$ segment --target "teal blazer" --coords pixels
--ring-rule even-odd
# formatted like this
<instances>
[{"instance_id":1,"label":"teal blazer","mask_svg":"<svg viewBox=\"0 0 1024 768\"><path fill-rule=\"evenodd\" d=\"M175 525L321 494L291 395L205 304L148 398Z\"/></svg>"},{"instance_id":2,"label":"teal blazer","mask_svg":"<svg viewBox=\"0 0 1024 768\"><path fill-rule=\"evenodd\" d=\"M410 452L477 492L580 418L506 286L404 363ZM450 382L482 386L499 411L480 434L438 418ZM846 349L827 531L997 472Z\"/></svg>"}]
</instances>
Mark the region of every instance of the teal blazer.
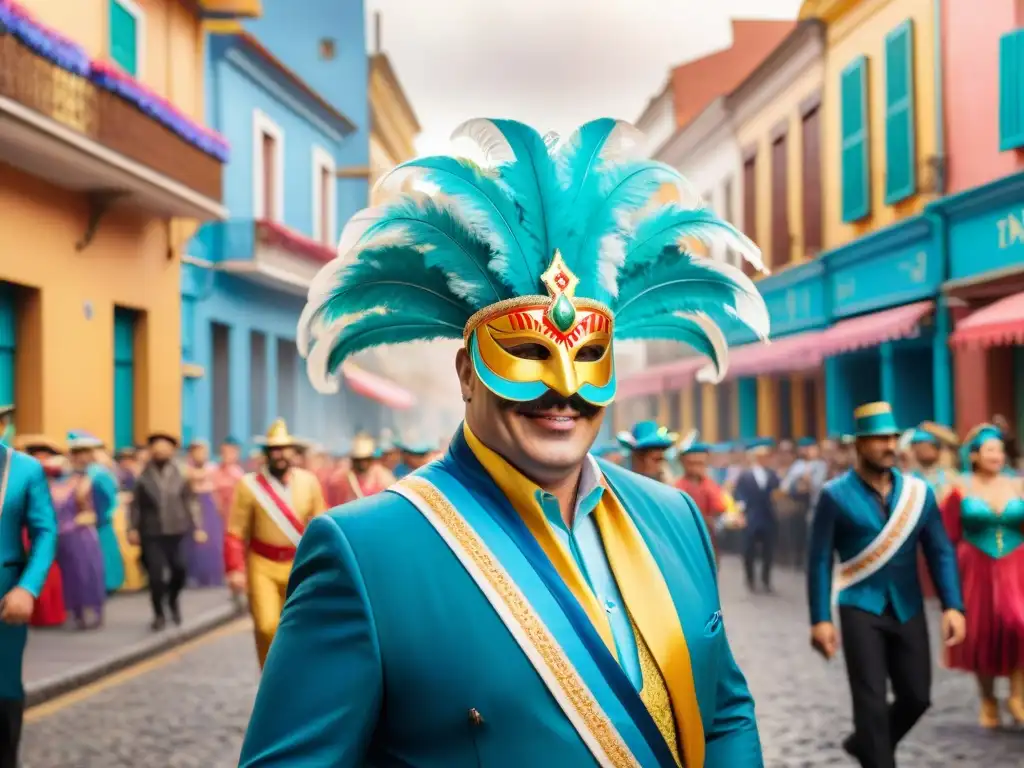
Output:
<instances>
[{"instance_id":1,"label":"teal blazer","mask_svg":"<svg viewBox=\"0 0 1024 768\"><path fill-rule=\"evenodd\" d=\"M813 516L809 541L807 580L811 624L832 620L831 598L834 558L837 553L840 562L850 559L865 549L881 531L900 494L904 480L900 472L892 469L893 483L886 516L864 480L852 470L826 484L821 493ZM841 592L838 603L879 615L889 606L901 623L913 617L923 609L923 598L918 572L918 543L922 548L938 594L944 609L964 610L955 552L943 524L933 491L928 487L924 508L915 529L889 562L873 575Z\"/></svg>"},{"instance_id":2,"label":"teal blazer","mask_svg":"<svg viewBox=\"0 0 1024 768\"><path fill-rule=\"evenodd\" d=\"M41 464L29 456L0 444L0 477L7 473L6 488L0 501L0 595L4 595L17 585L38 598L55 557L57 541L57 522L47 482ZM0 699L20 699L24 697L22 682L22 659L27 636L27 627L0 623ZM31 550L25 553L23 530L28 530Z\"/></svg>"},{"instance_id":3,"label":"teal blazer","mask_svg":"<svg viewBox=\"0 0 1024 768\"><path fill-rule=\"evenodd\" d=\"M246 768L354 768L358 766L414 766L418 768L557 768L595 765L593 757L498 615L438 533L411 503L395 492L386 492L337 509L313 521L300 542L288 590L288 597L263 675L239 763ZM763 764L752 699L744 678L731 653L722 622L712 549L699 510L683 493L603 462L601 469L637 525L666 579L686 635L707 742L706 765L710 768L757 768ZM508 504L464 442L460 431L445 458L415 472L439 486L454 480L475 497L493 502L495 516ZM477 710L484 722L471 722L470 711Z\"/></svg>"}]
</instances>

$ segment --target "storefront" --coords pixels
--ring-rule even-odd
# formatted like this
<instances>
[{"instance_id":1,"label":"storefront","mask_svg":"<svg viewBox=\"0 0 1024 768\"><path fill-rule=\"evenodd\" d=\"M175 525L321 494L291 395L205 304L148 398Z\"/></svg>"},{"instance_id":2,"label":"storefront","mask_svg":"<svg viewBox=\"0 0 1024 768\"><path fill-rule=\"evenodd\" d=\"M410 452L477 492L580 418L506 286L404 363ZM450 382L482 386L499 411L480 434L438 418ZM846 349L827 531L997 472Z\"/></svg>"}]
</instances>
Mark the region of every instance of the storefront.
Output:
<instances>
[{"instance_id":1,"label":"storefront","mask_svg":"<svg viewBox=\"0 0 1024 768\"><path fill-rule=\"evenodd\" d=\"M672 428L698 428L706 441L719 441L758 436L793 437L824 432L824 381L820 373L822 359L816 350L826 324L824 274L820 261L807 262L765 278L758 283L771 317L771 344L756 342L749 330L738 324L723 326L730 344L729 368L726 380L716 385L697 383L696 374L708 361L697 355L654 366L621 380L619 398L656 401L661 405L647 408L659 414Z\"/></svg>"},{"instance_id":2,"label":"storefront","mask_svg":"<svg viewBox=\"0 0 1024 768\"><path fill-rule=\"evenodd\" d=\"M913 217L828 252L821 257L826 275L828 310L833 325L821 338L819 351L824 359L827 421L829 434L842 434L852 430L852 412L857 405L879 399L891 402L901 427L929 419L949 424L952 419L952 398L950 388L950 356L947 342L949 317L942 302L935 301L944 277L943 254L938 244L936 219L922 215Z\"/></svg>"},{"instance_id":3,"label":"storefront","mask_svg":"<svg viewBox=\"0 0 1024 768\"><path fill-rule=\"evenodd\" d=\"M999 413L1016 425L1018 435L1024 434L1024 172L942 199L931 206L932 214L945 223L949 265L948 278L941 288L951 304L954 327L950 342L953 352L953 379L956 396L956 426L961 433Z\"/></svg>"}]
</instances>

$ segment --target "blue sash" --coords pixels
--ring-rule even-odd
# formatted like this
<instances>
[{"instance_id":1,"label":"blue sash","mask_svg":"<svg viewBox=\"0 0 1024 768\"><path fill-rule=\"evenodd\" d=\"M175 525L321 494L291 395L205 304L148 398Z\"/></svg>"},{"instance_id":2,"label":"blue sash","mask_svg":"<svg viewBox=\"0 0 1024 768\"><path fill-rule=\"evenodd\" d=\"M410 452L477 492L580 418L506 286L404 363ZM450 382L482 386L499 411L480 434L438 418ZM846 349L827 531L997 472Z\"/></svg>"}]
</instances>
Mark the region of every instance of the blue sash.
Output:
<instances>
[{"instance_id":1,"label":"blue sash","mask_svg":"<svg viewBox=\"0 0 1024 768\"><path fill-rule=\"evenodd\" d=\"M472 453L460 429L451 444L448 455L441 461L426 466L411 475L428 481L441 491L491 550L527 598L564 651L641 765L662 768L676 768L676 761L637 691L605 644L582 607L565 584L511 503Z\"/></svg>"}]
</instances>

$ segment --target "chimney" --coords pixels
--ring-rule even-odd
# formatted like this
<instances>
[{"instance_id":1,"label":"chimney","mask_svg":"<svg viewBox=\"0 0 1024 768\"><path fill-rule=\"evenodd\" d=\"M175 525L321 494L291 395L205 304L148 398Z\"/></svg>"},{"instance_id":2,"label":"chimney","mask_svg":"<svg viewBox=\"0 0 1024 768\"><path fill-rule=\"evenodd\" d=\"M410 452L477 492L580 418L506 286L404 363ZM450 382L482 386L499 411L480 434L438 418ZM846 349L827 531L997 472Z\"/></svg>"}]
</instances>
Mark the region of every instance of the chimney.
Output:
<instances>
[{"instance_id":1,"label":"chimney","mask_svg":"<svg viewBox=\"0 0 1024 768\"><path fill-rule=\"evenodd\" d=\"M374 16L374 52L377 54L381 53L381 44L382 26L381 11L375 11Z\"/></svg>"}]
</instances>

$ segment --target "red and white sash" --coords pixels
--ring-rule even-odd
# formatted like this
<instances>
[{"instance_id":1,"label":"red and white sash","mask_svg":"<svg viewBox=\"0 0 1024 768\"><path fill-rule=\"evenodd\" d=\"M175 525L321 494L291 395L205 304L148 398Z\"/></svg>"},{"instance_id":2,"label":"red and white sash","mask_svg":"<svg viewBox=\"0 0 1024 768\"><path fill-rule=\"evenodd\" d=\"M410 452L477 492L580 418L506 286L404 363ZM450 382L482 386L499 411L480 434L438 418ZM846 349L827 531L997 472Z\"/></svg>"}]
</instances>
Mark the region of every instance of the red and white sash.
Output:
<instances>
[{"instance_id":1,"label":"red and white sash","mask_svg":"<svg viewBox=\"0 0 1024 768\"><path fill-rule=\"evenodd\" d=\"M893 511L880 533L861 551L849 559L838 564L833 579L833 604L837 603L839 592L865 580L876 573L887 564L915 530L922 513L927 496L928 486L923 480L904 474L902 489Z\"/></svg>"},{"instance_id":2,"label":"red and white sash","mask_svg":"<svg viewBox=\"0 0 1024 768\"><path fill-rule=\"evenodd\" d=\"M297 546L305 527L303 522L298 517L287 500L289 493L277 479L263 472L246 474L243 479L256 500L274 523L295 547Z\"/></svg>"}]
</instances>

